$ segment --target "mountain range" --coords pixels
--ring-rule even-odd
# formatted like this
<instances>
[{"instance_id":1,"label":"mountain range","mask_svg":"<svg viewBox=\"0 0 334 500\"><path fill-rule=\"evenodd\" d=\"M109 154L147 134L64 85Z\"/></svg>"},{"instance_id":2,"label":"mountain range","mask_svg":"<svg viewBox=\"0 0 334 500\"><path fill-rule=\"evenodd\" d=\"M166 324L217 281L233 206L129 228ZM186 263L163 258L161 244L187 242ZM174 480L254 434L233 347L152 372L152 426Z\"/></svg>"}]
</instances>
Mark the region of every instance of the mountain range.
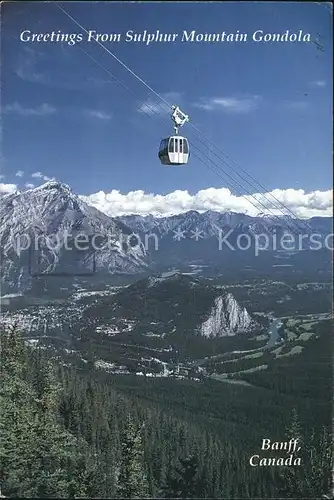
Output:
<instances>
[{"instance_id":1,"label":"mountain range","mask_svg":"<svg viewBox=\"0 0 334 500\"><path fill-rule=\"evenodd\" d=\"M0 198L0 230L2 277L2 293L21 292L31 289L35 278L48 276L75 277L97 277L104 278L117 275L137 275L142 273L163 272L173 267L192 266L213 268L222 267L236 269L251 267L272 266L283 258L293 262L302 261L305 268L315 262L331 267L331 254L326 249L324 243L327 235L332 233L332 218L315 217L304 221L285 216L279 217L260 216L256 217L230 212L221 213L210 211L203 213L192 211L168 217L130 215L119 217L109 217L86 203L65 184L51 181L33 189L5 195ZM313 252L315 244L310 238L312 234L317 236L317 244L321 252ZM282 243L283 237L288 238L288 249Z\"/></svg>"}]
</instances>

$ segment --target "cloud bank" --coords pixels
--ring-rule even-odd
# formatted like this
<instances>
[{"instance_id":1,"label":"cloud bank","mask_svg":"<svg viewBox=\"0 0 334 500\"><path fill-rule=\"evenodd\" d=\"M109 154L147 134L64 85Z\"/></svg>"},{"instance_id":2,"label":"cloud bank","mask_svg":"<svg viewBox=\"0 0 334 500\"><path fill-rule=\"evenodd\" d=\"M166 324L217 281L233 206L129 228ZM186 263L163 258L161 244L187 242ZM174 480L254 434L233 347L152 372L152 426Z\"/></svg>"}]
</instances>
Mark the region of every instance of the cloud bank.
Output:
<instances>
[{"instance_id":1,"label":"cloud bank","mask_svg":"<svg viewBox=\"0 0 334 500\"><path fill-rule=\"evenodd\" d=\"M310 218L315 216L324 217L333 217L333 190L323 191L316 190L307 193L302 189L288 189L284 190L278 189L265 193L255 193L250 196L235 195L227 188L209 188L199 191L195 194L191 194L186 190L177 190L165 195L146 193L141 190L134 191L124 194L117 190L113 190L109 192L100 191L86 196L80 194L79 198L109 216L116 216L134 214L146 216L151 214L158 217L175 215L192 210L203 212L209 210L220 212L230 211L254 216L260 213L282 215L282 213L292 216L291 212L299 218ZM0 183L0 194L12 193L20 189L16 184L10 184ZM38 172L31 176L45 180L45 176ZM32 189L34 185L26 182L25 188ZM287 209L280 206L279 202L283 204Z\"/></svg>"},{"instance_id":2,"label":"cloud bank","mask_svg":"<svg viewBox=\"0 0 334 500\"><path fill-rule=\"evenodd\" d=\"M170 216L192 210L202 211L211 210L220 212L229 211L248 214L253 216L259 213L264 213L281 215L283 213L291 215L289 211L282 208L277 209L278 201L282 203L297 216L301 218L307 218L315 216L333 216L333 191L313 191L308 193L301 189L288 189L284 190L276 189L268 193L262 194L256 193L251 196L234 195L228 188L209 188L192 195L187 190L177 190L166 195L147 193L141 190L130 192L122 195L117 189L107 193L102 191L86 196L80 196L80 198L99 210L110 216L116 216L130 214L164 216Z\"/></svg>"}]
</instances>

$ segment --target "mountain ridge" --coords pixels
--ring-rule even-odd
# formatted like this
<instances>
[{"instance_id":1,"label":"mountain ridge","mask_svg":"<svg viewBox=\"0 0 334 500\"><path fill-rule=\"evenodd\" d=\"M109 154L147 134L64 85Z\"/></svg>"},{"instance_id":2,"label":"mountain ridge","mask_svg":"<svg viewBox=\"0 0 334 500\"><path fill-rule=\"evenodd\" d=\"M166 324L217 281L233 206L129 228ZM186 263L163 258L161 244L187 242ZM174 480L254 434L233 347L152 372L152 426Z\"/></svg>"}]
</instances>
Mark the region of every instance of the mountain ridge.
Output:
<instances>
[{"instance_id":1,"label":"mountain ridge","mask_svg":"<svg viewBox=\"0 0 334 500\"><path fill-rule=\"evenodd\" d=\"M89 317L106 324L117 322L117 330L121 321L137 322L141 329L141 335L149 332L155 336L168 339L172 338L174 343L196 335L210 339L250 332L259 326L244 307L240 305L231 292L214 287L198 278L179 272L159 274L142 279L124 288L111 297L105 297L87 309L85 314Z\"/></svg>"},{"instance_id":2,"label":"mountain ridge","mask_svg":"<svg viewBox=\"0 0 334 500\"><path fill-rule=\"evenodd\" d=\"M297 225L301 222L288 216L279 218L262 215L255 217L230 211L223 212L191 210L177 215L159 217L135 215L111 217L88 204L65 183L54 181L49 181L40 186L25 191L9 193L0 198L0 231L2 270L2 293L23 292L34 287L34 276L66 275L73 276L100 274L102 280L117 274L137 276L144 272L161 272L171 268L197 265L215 268L220 267L237 269L254 266L261 270L265 264L268 270L278 263L276 259L291 259L294 254L294 262L302 262L303 269L314 261L314 252L304 253L299 250L311 250L309 236L313 233L319 233L321 245L332 230L332 217L313 217L307 220L308 228ZM307 236L296 250L281 253L281 247L275 247L275 237L278 241L288 233L294 237ZM85 252L72 247L80 235L86 237L88 242ZM261 237L267 239L266 253L262 248L259 256L255 253L257 241ZM243 239L250 242L249 248L239 248L238 244ZM329 258L326 251L321 258L328 268ZM23 249L25 241L30 241L30 247ZM71 252L65 246L69 241ZM51 246L55 240L59 247ZM97 242L97 249L92 245Z\"/></svg>"},{"instance_id":3,"label":"mountain ridge","mask_svg":"<svg viewBox=\"0 0 334 500\"><path fill-rule=\"evenodd\" d=\"M145 267L145 249L142 244L133 247L129 239L133 231L120 221L116 221L82 201L67 184L50 181L38 187L27 191L12 193L0 199L0 225L1 259L3 267L2 281L14 289L16 283L21 291L30 287L33 275L46 275L63 273L72 275L90 273L100 270L110 273L123 272L135 272ZM80 235L87 237L85 242L80 241Z\"/></svg>"}]
</instances>

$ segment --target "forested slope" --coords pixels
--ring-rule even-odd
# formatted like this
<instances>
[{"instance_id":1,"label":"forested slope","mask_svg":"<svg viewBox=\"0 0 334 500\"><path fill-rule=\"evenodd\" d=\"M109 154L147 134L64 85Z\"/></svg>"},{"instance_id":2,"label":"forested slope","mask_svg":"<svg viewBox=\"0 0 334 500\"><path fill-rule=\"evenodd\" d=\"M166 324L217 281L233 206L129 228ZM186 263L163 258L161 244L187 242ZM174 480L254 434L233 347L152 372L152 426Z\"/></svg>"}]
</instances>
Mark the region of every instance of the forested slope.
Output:
<instances>
[{"instance_id":1,"label":"forested slope","mask_svg":"<svg viewBox=\"0 0 334 500\"><path fill-rule=\"evenodd\" d=\"M304 497L319 497L329 489L330 468L328 432L316 428L313 442L309 436L304 440L305 467L301 470L249 467L249 456L257 451L250 449L250 441L244 440L246 424L251 429L255 425L253 412L247 413L247 401L244 402L244 427L233 415L232 400L227 404L230 420L219 419L218 406L210 408L210 397L213 402L218 393L201 384L186 387L174 381L165 381L175 384L174 398L180 397L179 404L171 397L171 387L165 393L165 404L157 399L153 384L134 389L98 372L79 372L50 360L43 351L27 347L15 329L2 331L1 362L3 384L1 388L1 492L8 497L62 498L87 497L112 498L159 497L245 498ZM207 400L207 411L197 412L195 390L202 391ZM290 420L293 432L303 432L296 427L299 419ZM263 437L260 423L258 427L259 443ZM285 425L282 415L277 421L278 426ZM313 448L313 462L308 458Z\"/></svg>"}]
</instances>

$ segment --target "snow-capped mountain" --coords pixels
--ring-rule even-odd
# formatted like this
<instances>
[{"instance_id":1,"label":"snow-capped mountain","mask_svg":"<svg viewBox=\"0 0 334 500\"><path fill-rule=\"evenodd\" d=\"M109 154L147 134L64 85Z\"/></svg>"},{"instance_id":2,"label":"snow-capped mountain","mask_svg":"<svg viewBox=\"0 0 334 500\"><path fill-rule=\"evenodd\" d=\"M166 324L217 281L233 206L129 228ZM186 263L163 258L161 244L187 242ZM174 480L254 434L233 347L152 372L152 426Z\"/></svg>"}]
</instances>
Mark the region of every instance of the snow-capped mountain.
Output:
<instances>
[{"instance_id":1,"label":"snow-capped mountain","mask_svg":"<svg viewBox=\"0 0 334 500\"><path fill-rule=\"evenodd\" d=\"M314 261L315 255L314 249L324 251L321 257L322 262L328 261L328 237L332 232L332 218L313 218L306 220L294 219L288 216L275 217L266 215L254 217L243 214L231 212L220 213L212 211L202 212L190 211L185 213L168 217L161 217L130 215L115 218L130 227L134 232L140 236L152 261L163 267L188 265L194 263L212 266L219 266L224 262L225 268L227 261L237 267L248 265L261 267L264 260L271 261L270 265L274 265L277 258L288 258L296 253L304 268ZM305 250L311 250L303 256ZM317 259L321 252L317 252Z\"/></svg>"},{"instance_id":2,"label":"snow-capped mountain","mask_svg":"<svg viewBox=\"0 0 334 500\"><path fill-rule=\"evenodd\" d=\"M236 232L245 231L252 234L280 232L287 231L293 234L307 234L311 231L318 230L322 233L331 230L332 224L332 218L328 217L315 217L305 220L294 219L290 216L270 216L266 215L254 217L244 214L228 211L223 213L211 211L199 212L192 210L181 214L165 217L155 217L151 215L146 216L134 215L126 215L114 218L124 223L138 234L154 232L165 236L178 228L185 232L191 232L197 229L202 232L201 237L204 239L217 235L217 230L226 231L233 228Z\"/></svg>"},{"instance_id":3,"label":"snow-capped mountain","mask_svg":"<svg viewBox=\"0 0 334 500\"><path fill-rule=\"evenodd\" d=\"M2 279L3 288L24 291L31 287L33 276L54 274L73 275L91 274L96 272L119 273L134 273L145 266L145 249L143 245L133 244L131 238L132 231L120 221L116 221L83 202L66 184L50 181L37 188L5 195L0 200L0 228Z\"/></svg>"},{"instance_id":4,"label":"snow-capped mountain","mask_svg":"<svg viewBox=\"0 0 334 500\"><path fill-rule=\"evenodd\" d=\"M132 275L154 269L159 272L175 267L181 268L194 264L210 268L214 273L216 268L235 270L252 267L262 271L265 264L270 270L282 256L300 262L303 269L313 265L317 268L330 267L331 257L326 249L322 252L299 252L310 248L310 235L315 233L322 244L326 237L332 233L332 218L313 218L306 221L293 220L289 217L274 218L267 216L252 217L232 212L219 213L212 211L201 213L194 211L168 217L161 217L132 215L111 218L89 205L73 192L67 184L50 181L37 188L5 195L0 198L0 229L2 276L2 293L21 292L31 289L39 276L59 275L63 276L101 276L103 280L111 275L122 274ZM285 235L295 238L291 252L280 253L280 242ZM266 247L261 249L259 260L255 246L259 242Z\"/></svg>"},{"instance_id":5,"label":"snow-capped mountain","mask_svg":"<svg viewBox=\"0 0 334 500\"><path fill-rule=\"evenodd\" d=\"M177 229L187 232L194 230L202 231L206 238L217 234L217 230L226 226L233 227L239 224L244 220L252 219L244 215L231 212L221 213L210 211L203 213L192 210L182 214L165 217L155 217L150 215L146 216L132 215L128 215L115 218L128 225L135 232L139 234L148 234L152 232L165 236Z\"/></svg>"}]
</instances>

